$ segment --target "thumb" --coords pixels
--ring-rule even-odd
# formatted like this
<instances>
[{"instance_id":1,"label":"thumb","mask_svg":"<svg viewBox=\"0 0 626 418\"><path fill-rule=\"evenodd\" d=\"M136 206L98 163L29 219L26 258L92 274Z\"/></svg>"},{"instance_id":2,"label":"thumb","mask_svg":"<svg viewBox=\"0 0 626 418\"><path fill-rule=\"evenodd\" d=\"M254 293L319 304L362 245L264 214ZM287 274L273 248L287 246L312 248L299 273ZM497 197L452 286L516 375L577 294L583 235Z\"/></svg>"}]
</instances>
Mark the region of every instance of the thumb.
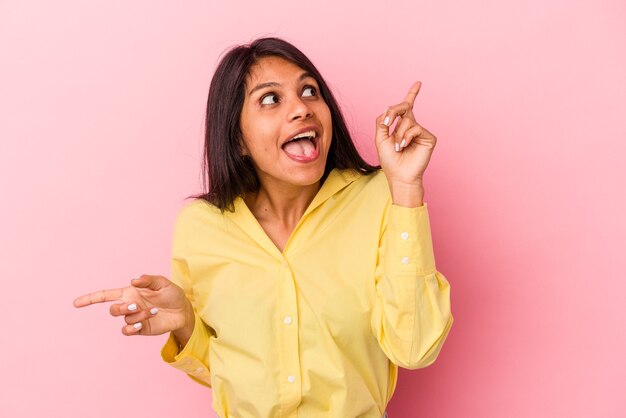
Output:
<instances>
[{"instance_id":1,"label":"thumb","mask_svg":"<svg viewBox=\"0 0 626 418\"><path fill-rule=\"evenodd\" d=\"M389 131L391 123L390 116L388 113L389 107L376 119L376 129L375 133L376 139L376 144L379 145L388 139L389 139Z\"/></svg>"},{"instance_id":2,"label":"thumb","mask_svg":"<svg viewBox=\"0 0 626 418\"><path fill-rule=\"evenodd\" d=\"M132 287L141 288L147 288L151 290L157 291L161 289L166 286L167 279L162 276L145 275L141 275L139 278L135 278L131 280Z\"/></svg>"}]
</instances>

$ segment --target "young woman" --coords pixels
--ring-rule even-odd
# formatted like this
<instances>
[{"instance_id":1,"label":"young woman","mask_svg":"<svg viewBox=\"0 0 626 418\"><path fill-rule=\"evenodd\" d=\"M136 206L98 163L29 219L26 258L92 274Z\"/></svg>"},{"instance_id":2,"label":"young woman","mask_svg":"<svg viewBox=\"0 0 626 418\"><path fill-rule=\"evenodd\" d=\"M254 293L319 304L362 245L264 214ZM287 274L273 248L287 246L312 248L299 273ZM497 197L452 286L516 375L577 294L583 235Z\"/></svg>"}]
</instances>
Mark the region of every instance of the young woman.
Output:
<instances>
[{"instance_id":1,"label":"young woman","mask_svg":"<svg viewBox=\"0 0 626 418\"><path fill-rule=\"evenodd\" d=\"M370 166L359 156L334 97L317 69L299 49L279 38L263 38L231 50L222 58L211 83L207 106L205 160L208 191L180 210L174 227L171 281L161 276L141 275L127 287L90 293L74 300L77 307L108 301L118 301L109 308L112 316L123 316L127 325L121 329L125 336L171 334L161 352L164 360L213 390L213 408L219 417L382 417L395 388L398 366L411 369L428 366L435 360L453 323L447 279L436 270L422 179L437 139L417 123L411 110L422 83L413 84L403 101L386 109L376 120L375 141L381 167Z\"/></svg>"}]
</instances>

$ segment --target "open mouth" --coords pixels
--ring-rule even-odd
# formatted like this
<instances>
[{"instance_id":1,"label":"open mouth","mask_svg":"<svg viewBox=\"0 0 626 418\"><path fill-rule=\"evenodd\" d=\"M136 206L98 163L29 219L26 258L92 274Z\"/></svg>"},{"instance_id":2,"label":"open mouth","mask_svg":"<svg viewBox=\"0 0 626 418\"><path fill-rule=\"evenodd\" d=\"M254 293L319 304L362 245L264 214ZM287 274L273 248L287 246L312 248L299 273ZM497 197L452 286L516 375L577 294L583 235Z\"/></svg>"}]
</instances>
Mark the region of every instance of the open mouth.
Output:
<instances>
[{"instance_id":1,"label":"open mouth","mask_svg":"<svg viewBox=\"0 0 626 418\"><path fill-rule=\"evenodd\" d=\"M292 139L283 144L282 148L289 157L300 162L307 162L315 160L319 155L319 136L315 131L311 130L297 135Z\"/></svg>"}]
</instances>

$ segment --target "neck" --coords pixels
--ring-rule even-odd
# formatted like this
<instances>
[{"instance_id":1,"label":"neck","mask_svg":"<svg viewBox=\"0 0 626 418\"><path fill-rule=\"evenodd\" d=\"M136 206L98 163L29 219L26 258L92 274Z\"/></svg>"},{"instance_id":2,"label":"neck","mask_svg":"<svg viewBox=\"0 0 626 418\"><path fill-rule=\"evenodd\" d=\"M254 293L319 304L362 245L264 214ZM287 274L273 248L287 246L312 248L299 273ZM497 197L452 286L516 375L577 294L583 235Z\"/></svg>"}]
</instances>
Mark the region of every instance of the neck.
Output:
<instances>
[{"instance_id":1,"label":"neck","mask_svg":"<svg viewBox=\"0 0 626 418\"><path fill-rule=\"evenodd\" d=\"M307 186L279 185L268 185L262 183L258 192L247 194L243 199L255 217L260 221L269 221L293 228L299 221L321 187L321 183L319 181L311 185Z\"/></svg>"}]
</instances>

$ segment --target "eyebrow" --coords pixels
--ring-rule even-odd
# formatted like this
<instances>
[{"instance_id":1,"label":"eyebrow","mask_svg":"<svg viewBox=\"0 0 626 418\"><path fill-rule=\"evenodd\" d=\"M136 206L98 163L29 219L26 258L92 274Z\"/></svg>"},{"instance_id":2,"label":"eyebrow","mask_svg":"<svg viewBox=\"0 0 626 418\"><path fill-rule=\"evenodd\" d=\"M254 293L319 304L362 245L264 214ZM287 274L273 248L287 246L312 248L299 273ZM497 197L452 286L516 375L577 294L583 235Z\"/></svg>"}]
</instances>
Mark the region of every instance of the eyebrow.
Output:
<instances>
[{"instance_id":1,"label":"eyebrow","mask_svg":"<svg viewBox=\"0 0 626 418\"><path fill-rule=\"evenodd\" d=\"M265 82L267 83L262 83L252 88L248 94L250 97L255 91L268 87L275 87L280 86L280 83L274 82ZM298 79L298 81L301 81L306 78L311 78L315 79L312 74L308 72L303 72Z\"/></svg>"}]
</instances>

